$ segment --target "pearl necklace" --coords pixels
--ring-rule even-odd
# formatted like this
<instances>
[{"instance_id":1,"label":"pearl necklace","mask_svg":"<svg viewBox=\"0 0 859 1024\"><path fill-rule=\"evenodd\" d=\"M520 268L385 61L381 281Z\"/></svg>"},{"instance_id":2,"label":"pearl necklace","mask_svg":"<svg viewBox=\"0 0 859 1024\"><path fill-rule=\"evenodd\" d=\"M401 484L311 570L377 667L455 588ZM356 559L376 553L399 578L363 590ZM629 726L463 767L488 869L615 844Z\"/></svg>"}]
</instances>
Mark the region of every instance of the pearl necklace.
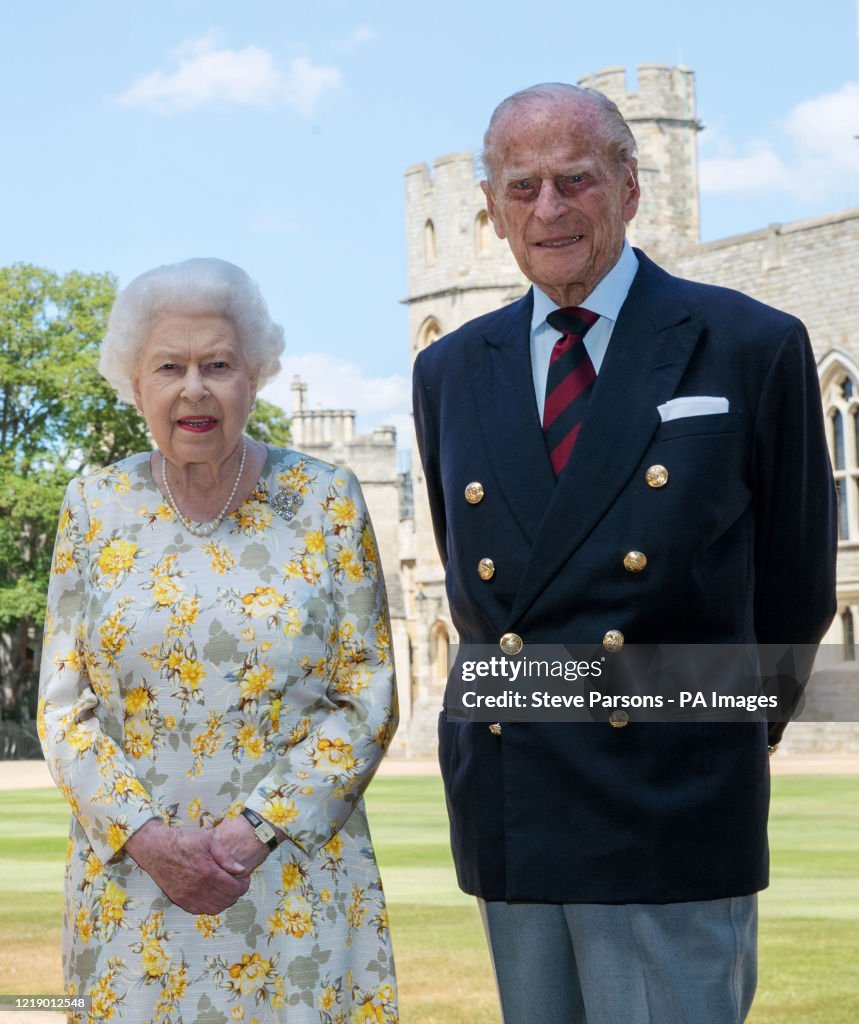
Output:
<instances>
[{"instance_id":1,"label":"pearl necklace","mask_svg":"<svg viewBox=\"0 0 859 1024\"><path fill-rule=\"evenodd\" d=\"M207 523L195 523L181 513L171 491L167 477L167 459L162 453L162 479L169 505L183 526L193 535L199 537L208 537L219 527L225 518L237 491L244 470L248 448L247 440L243 438L243 449L238 472L228 499L220 512L214 519Z\"/></svg>"}]
</instances>

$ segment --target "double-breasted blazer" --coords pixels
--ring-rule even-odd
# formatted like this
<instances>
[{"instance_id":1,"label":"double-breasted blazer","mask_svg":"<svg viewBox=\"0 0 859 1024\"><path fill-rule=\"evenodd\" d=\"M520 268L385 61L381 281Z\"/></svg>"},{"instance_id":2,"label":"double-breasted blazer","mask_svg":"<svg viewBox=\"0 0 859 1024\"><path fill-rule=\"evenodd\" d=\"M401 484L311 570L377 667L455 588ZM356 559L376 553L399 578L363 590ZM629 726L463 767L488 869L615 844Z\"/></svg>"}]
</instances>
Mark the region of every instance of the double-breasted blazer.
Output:
<instances>
[{"instance_id":1,"label":"double-breasted blazer","mask_svg":"<svg viewBox=\"0 0 859 1024\"><path fill-rule=\"evenodd\" d=\"M609 630L618 630L628 643L815 644L834 616L835 502L816 368L806 331L798 320L736 292L672 278L638 251L639 268L616 323L570 463L556 481L546 449L532 385L529 339L532 295L470 322L418 354L414 372L414 419L453 621L463 643L495 644L511 630L528 643L599 643ZM489 900L568 902L674 902L749 894L767 885L769 777L766 724L691 723L508 723L493 731L485 723L453 721L441 713L439 737L455 864L462 889ZM682 395L726 397L728 412L661 421L657 406ZM647 554L645 571L630 573L622 561L631 549ZM650 466L666 467L668 483L650 487L646 473ZM467 502L464 488L476 480L485 488L481 502ZM482 579L477 564L488 556L496 565L492 579Z\"/></svg>"}]
</instances>

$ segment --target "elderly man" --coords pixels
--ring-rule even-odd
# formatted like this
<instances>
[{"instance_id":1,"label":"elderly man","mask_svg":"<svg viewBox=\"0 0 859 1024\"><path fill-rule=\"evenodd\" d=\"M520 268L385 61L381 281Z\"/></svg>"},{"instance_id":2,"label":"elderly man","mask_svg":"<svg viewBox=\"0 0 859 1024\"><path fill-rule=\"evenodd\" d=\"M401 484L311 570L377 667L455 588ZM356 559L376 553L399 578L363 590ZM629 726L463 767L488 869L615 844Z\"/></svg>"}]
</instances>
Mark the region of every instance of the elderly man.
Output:
<instances>
[{"instance_id":1,"label":"elderly man","mask_svg":"<svg viewBox=\"0 0 859 1024\"><path fill-rule=\"evenodd\" d=\"M834 615L834 500L814 359L801 322L738 293L673 278L624 241L640 200L634 139L616 106L599 93L566 85L542 85L514 94L495 109L485 139L483 188L494 227L534 286L521 300L467 324L421 353L415 364L415 420L453 618L463 643L499 644L508 655L531 643L602 643L609 652L627 643L816 644ZM756 984L756 892L767 885L768 736L764 723L644 723L618 716L592 723L465 723L441 714L440 748L459 883L480 900L506 1024L734 1024L745 1020Z\"/></svg>"}]
</instances>

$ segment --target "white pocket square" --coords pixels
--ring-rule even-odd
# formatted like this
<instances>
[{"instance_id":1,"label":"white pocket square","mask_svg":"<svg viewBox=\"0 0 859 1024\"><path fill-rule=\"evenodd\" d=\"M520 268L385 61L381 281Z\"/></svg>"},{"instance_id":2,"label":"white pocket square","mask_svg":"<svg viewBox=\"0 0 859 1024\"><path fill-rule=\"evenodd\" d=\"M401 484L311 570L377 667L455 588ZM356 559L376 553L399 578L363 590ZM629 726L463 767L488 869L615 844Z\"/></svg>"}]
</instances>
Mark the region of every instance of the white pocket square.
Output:
<instances>
[{"instance_id":1,"label":"white pocket square","mask_svg":"<svg viewBox=\"0 0 859 1024\"><path fill-rule=\"evenodd\" d=\"M663 422L692 416L720 414L729 412L729 401L726 397L704 396L687 396L673 399L658 406L658 411Z\"/></svg>"}]
</instances>

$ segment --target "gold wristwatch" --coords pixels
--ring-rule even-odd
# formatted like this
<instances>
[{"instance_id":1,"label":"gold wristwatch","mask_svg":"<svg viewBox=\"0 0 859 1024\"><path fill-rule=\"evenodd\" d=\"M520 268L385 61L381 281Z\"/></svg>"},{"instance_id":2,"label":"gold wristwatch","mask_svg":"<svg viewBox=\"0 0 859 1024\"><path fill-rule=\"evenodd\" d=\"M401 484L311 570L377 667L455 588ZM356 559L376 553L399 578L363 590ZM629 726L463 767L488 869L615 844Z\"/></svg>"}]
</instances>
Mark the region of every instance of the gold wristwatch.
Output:
<instances>
[{"instance_id":1,"label":"gold wristwatch","mask_svg":"<svg viewBox=\"0 0 859 1024\"><path fill-rule=\"evenodd\" d=\"M274 828L254 811L248 808L243 808L241 812L242 816L250 823L257 838L272 851L278 846L278 841Z\"/></svg>"}]
</instances>

